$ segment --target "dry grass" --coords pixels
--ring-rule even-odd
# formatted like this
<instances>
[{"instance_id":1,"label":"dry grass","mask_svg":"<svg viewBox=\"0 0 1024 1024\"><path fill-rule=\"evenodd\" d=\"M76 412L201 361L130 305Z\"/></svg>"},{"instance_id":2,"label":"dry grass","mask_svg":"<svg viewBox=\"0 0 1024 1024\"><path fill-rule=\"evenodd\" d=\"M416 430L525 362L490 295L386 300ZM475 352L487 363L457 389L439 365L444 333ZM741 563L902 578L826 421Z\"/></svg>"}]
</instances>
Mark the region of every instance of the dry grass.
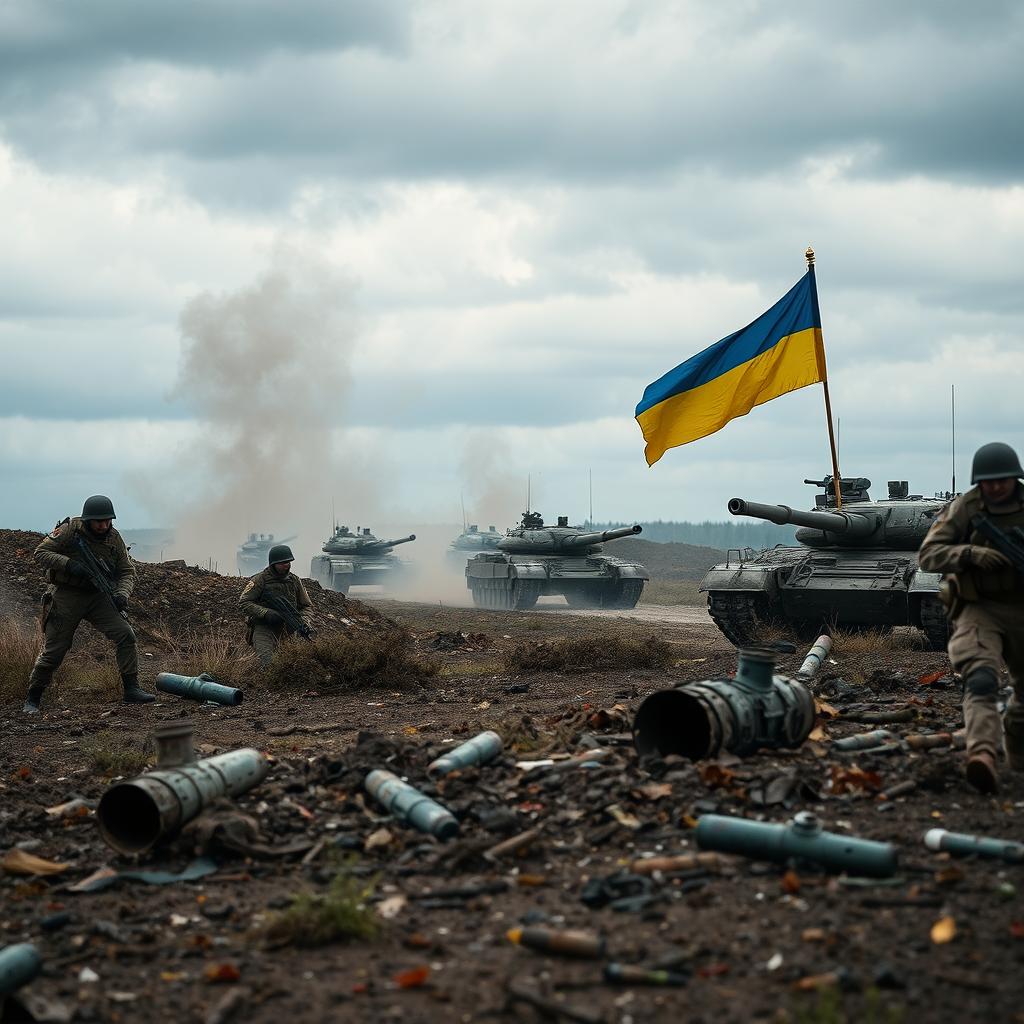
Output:
<instances>
[{"instance_id":1,"label":"dry grass","mask_svg":"<svg viewBox=\"0 0 1024 1024\"><path fill-rule=\"evenodd\" d=\"M224 685L240 687L252 680L259 670L259 665L253 650L246 642L240 630L213 626L203 629L191 629L181 636L174 634L168 626L162 625L152 632L156 640L175 660L174 671L183 675L194 676L205 673Z\"/></svg>"},{"instance_id":2,"label":"dry grass","mask_svg":"<svg viewBox=\"0 0 1024 1024\"><path fill-rule=\"evenodd\" d=\"M97 773L107 776L133 776L139 774L154 755L153 741L149 736L138 746L133 747L128 745L131 741L124 733L104 730L82 740L79 747L89 760L89 766Z\"/></svg>"},{"instance_id":3,"label":"dry grass","mask_svg":"<svg viewBox=\"0 0 1024 1024\"><path fill-rule=\"evenodd\" d=\"M903 628L891 631L881 630L849 631L834 629L830 631L833 641L833 649L837 655L853 657L864 656L880 656L899 651L920 649L924 646L919 633L916 629Z\"/></svg>"},{"instance_id":4,"label":"dry grass","mask_svg":"<svg viewBox=\"0 0 1024 1024\"><path fill-rule=\"evenodd\" d=\"M642 593L639 603L649 605L672 605L705 606L707 602L707 595L698 591L699 581L693 580L664 580L652 579L647 582Z\"/></svg>"},{"instance_id":5,"label":"dry grass","mask_svg":"<svg viewBox=\"0 0 1024 1024\"><path fill-rule=\"evenodd\" d=\"M675 651L672 645L652 634L636 637L605 637L597 639L585 638L521 643L506 657L506 667L511 673L546 672L581 672L660 668L670 667L675 659Z\"/></svg>"},{"instance_id":6,"label":"dry grass","mask_svg":"<svg viewBox=\"0 0 1024 1024\"><path fill-rule=\"evenodd\" d=\"M303 892L294 896L292 906L273 916L259 933L267 944L273 947L291 945L303 948L310 948L357 939L369 939L375 936L379 928L378 918L368 904L375 886L375 879L357 879L345 869L335 877L326 893L322 894Z\"/></svg>"},{"instance_id":7,"label":"dry grass","mask_svg":"<svg viewBox=\"0 0 1024 1024\"><path fill-rule=\"evenodd\" d=\"M12 619L6 618L0 621L0 696L5 700L13 700L24 697L28 683L28 677L38 652L40 639L38 629L30 630Z\"/></svg>"},{"instance_id":8,"label":"dry grass","mask_svg":"<svg viewBox=\"0 0 1024 1024\"><path fill-rule=\"evenodd\" d=\"M405 632L393 632L386 634L361 634L318 636L310 643L296 638L281 645L270 665L259 678L261 686L276 691L313 689L326 691L367 687L401 689L412 685L423 685L438 674L437 663L417 658L412 648L412 638Z\"/></svg>"},{"instance_id":9,"label":"dry grass","mask_svg":"<svg viewBox=\"0 0 1024 1024\"><path fill-rule=\"evenodd\" d=\"M497 659L492 658L483 660L455 660L441 661L438 668L438 675L443 678L451 678L472 677L486 675L495 675L501 673L505 667L505 663Z\"/></svg>"}]
</instances>

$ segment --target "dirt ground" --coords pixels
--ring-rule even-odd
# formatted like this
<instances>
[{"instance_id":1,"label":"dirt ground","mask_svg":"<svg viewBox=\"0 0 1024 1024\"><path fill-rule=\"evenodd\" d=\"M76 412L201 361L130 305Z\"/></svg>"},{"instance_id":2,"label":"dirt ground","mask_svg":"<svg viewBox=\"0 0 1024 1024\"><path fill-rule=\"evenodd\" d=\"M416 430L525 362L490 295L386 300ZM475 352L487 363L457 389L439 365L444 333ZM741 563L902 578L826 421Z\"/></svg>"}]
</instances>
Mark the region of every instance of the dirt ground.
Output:
<instances>
[{"instance_id":1,"label":"dirt ground","mask_svg":"<svg viewBox=\"0 0 1024 1024\"><path fill-rule=\"evenodd\" d=\"M1023 866L931 854L920 840L929 827L1024 840L1024 779L1007 775L999 798L978 797L962 781L962 753L951 749L841 755L830 746L836 738L880 727L854 721L870 712L904 711L908 721L886 726L901 736L959 728L959 693L943 656L916 649L909 634L837 647L818 680L818 729L800 749L694 764L675 757L639 763L628 739L632 714L645 695L678 682L725 675L735 669L735 652L700 610L640 608L636 613L490 612L380 601L378 609L413 633L417 654L440 665L426 688L271 694L250 687L239 707L201 706L166 697L147 707L124 706L64 688L35 720L20 715L20 700L0 705L0 858L19 850L67 866L51 876L0 872L0 945L33 941L45 960L42 975L21 991L40 1021L371 1021L814 1022L1024 1020L1019 994L1024 952ZM156 724L183 717L192 723L201 756L252 745L273 760L268 779L236 801L259 833L248 855L213 818L144 858L138 868L180 871L202 851L217 863L206 877L159 886L124 879L96 893L70 889L104 865L125 871L137 865L103 844L92 809L110 784L95 751L111 747L153 761L147 738ZM693 852L695 819L710 812L783 822L807 808L832 832L898 844L901 864L896 877L872 881L740 858L725 858L719 866L640 876L629 869L638 857ZM375 937L308 949L269 943L260 930L300 892L326 893L338 873L371 885L370 907L381 928ZM572 637L600 646L607 638L651 635L672 644L674 664L666 669L509 675L503 658L517 645ZM372 768L388 768L443 803L460 821L459 835L444 844L392 819L361 788ZM607 955L591 960L544 954L508 941L508 929L531 925L585 930L606 938ZM431 781L425 767L443 749L488 727L501 732L506 749L497 762ZM686 981L682 986L608 984L601 969L612 961L669 969ZM589 768L515 764L590 748L605 750ZM498 842L540 825L540 837L507 855L484 856ZM143 639L147 685L168 655ZM883 792L901 781L914 784L910 793L885 800ZM46 811L77 797L86 802L68 814ZM800 653L779 656L780 669L795 672Z\"/></svg>"}]
</instances>

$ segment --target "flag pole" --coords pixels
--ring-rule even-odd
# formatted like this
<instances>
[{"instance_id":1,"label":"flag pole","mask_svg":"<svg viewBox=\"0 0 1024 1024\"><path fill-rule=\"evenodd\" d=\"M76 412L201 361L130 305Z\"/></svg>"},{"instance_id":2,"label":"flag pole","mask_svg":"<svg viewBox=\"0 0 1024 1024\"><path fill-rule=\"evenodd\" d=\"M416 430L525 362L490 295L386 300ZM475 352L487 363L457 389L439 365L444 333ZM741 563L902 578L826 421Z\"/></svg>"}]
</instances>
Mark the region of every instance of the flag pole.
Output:
<instances>
[{"instance_id":1,"label":"flag pole","mask_svg":"<svg viewBox=\"0 0 1024 1024\"><path fill-rule=\"evenodd\" d=\"M830 400L827 377L827 371L823 373L822 381L833 472L833 481L837 510L841 510L842 506L841 491L841 481ZM812 247L808 247L805 254L812 285L812 291L815 307L817 307L816 281L814 268L815 260L815 254ZM825 367L823 347L821 353L822 366L823 372ZM820 323L820 313L818 318Z\"/></svg>"}]
</instances>

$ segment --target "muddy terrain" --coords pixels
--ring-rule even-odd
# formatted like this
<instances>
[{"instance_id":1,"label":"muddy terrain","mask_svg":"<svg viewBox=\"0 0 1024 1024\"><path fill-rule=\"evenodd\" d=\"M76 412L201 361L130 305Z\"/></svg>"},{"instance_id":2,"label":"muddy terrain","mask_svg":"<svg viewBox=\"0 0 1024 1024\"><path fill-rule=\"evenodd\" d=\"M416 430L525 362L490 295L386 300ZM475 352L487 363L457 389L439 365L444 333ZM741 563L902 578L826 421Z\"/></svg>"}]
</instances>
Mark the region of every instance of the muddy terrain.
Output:
<instances>
[{"instance_id":1,"label":"muddy terrain","mask_svg":"<svg viewBox=\"0 0 1024 1024\"><path fill-rule=\"evenodd\" d=\"M21 692L7 684L0 709L0 946L32 941L44 959L43 973L19 993L38 1021L503 1021L664 1022L1024 1020L1018 997L1024 953L1023 867L931 853L920 840L930 827L1024 840L1024 779L1008 776L998 798L979 798L962 781L962 753L951 746L848 754L833 749L836 738L885 727L901 737L959 729L959 688L943 655L920 650L913 632L841 638L816 682L817 728L800 749L694 763L672 756L639 762L629 738L632 715L644 695L679 682L729 674L736 654L699 609L642 607L631 613L569 614L550 605L532 613L490 612L381 601L374 607L325 595L317 607L367 633L406 637L424 675L386 687L371 679L318 690L295 678L292 688L269 691L249 669L240 707L198 705L167 696L147 708L120 705L113 690L78 685L74 664L37 719L20 715ZM153 766L152 727L180 718L192 722L199 756L253 746L272 759L268 779L233 803L218 804L175 839L137 861L117 855L98 835L94 807L112 780ZM693 830L701 814L718 813L782 822L811 809L832 832L898 844L901 865L895 877L870 880L740 857L650 874L638 860L696 851ZM448 808L460 822L457 836L443 843L391 818L362 788L374 767L394 771ZM158 670L181 668L167 630L203 628L201 608L155 616L157 588L135 601L147 688ZM486 728L498 731L505 747L497 761L435 781L425 771L434 756ZM1 546L4 629L31 630L33 570ZM573 958L515 944L508 935L529 926L583 930L605 940L595 959ZM614 984L603 973L609 962L663 970L662 984ZM86 883L100 868L198 874L162 885L117 876ZM213 624L236 630L226 583L206 573L205 587L224 594ZM93 661L111 656L85 626L80 639ZM799 653L779 655L780 670L796 671ZM642 649L662 667L635 668Z\"/></svg>"}]
</instances>

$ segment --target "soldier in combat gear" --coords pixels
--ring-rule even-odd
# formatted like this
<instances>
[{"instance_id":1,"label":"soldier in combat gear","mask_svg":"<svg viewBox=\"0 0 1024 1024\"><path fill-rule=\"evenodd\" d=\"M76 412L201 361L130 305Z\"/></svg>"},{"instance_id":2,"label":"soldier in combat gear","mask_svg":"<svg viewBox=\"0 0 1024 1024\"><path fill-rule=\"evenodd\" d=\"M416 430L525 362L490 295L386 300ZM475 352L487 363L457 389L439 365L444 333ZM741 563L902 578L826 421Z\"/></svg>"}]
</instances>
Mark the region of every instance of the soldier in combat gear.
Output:
<instances>
[{"instance_id":1,"label":"soldier in combat gear","mask_svg":"<svg viewBox=\"0 0 1024 1024\"><path fill-rule=\"evenodd\" d=\"M43 646L30 675L28 695L23 710L29 714L38 713L44 692L71 647L79 624L84 618L116 645L116 657L123 684L124 702L129 703L149 703L156 699L140 687L138 681L138 657L135 634L123 615L134 586L136 574L123 540L112 524L115 514L111 500L102 494L85 499L81 517L65 519L35 549L35 558L47 571L49 586L44 596L41 618ZM101 567L105 568L114 590L113 600L97 589L90 580L77 546L79 538L83 539Z\"/></svg>"},{"instance_id":2,"label":"soldier in combat gear","mask_svg":"<svg viewBox=\"0 0 1024 1024\"><path fill-rule=\"evenodd\" d=\"M268 567L252 577L240 596L239 605L249 625L248 639L264 669L268 667L286 630L282 616L262 600L266 596L277 596L292 605L307 624L312 621L313 607L302 581L290 571L293 559L290 547L281 543L271 548L268 555Z\"/></svg>"},{"instance_id":3,"label":"soldier in combat gear","mask_svg":"<svg viewBox=\"0 0 1024 1024\"><path fill-rule=\"evenodd\" d=\"M998 792L997 756L1004 739L1009 768L1024 772L1024 577L1001 552L992 547L971 523L974 516L985 515L1002 531L1024 525L1024 473L1015 450L1003 443L990 443L977 450L972 465L972 484L977 485L952 501L936 519L920 549L920 567L926 571L945 573L952 629L947 650L952 665L964 680L964 711L967 739L967 780L984 794ZM1014 692L1001 725L997 707L998 675L1003 663L1010 672Z\"/></svg>"}]
</instances>

